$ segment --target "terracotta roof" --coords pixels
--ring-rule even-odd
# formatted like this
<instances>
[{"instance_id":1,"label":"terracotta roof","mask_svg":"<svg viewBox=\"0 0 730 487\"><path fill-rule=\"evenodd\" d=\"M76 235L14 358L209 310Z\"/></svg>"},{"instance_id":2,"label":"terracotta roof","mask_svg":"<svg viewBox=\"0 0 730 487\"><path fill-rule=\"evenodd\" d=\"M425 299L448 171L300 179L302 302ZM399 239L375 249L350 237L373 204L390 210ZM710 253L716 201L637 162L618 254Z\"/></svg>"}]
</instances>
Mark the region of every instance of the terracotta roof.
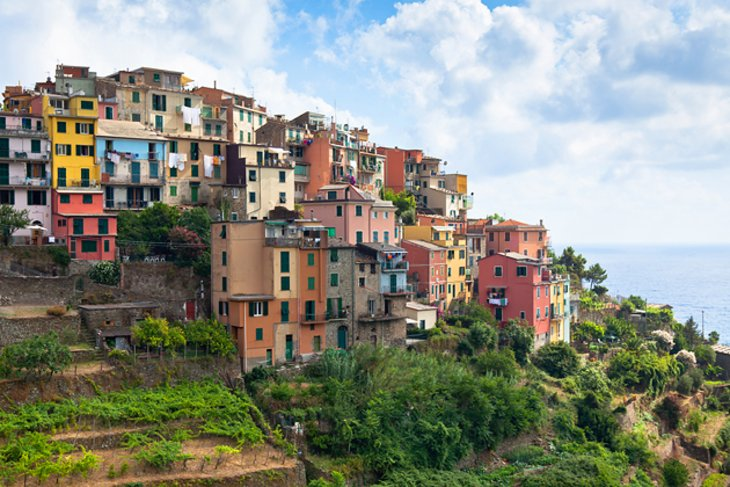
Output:
<instances>
[{"instance_id":1,"label":"terracotta roof","mask_svg":"<svg viewBox=\"0 0 730 487\"><path fill-rule=\"evenodd\" d=\"M406 307L417 311L426 311L437 310L438 308L433 306L421 304L421 303L411 301L406 303Z\"/></svg>"},{"instance_id":2,"label":"terracotta roof","mask_svg":"<svg viewBox=\"0 0 730 487\"><path fill-rule=\"evenodd\" d=\"M165 141L166 139L160 136L154 131L148 129L139 122L115 120L108 120L102 119L98 121L97 137L126 138L131 139L154 140Z\"/></svg>"},{"instance_id":3,"label":"terracotta roof","mask_svg":"<svg viewBox=\"0 0 730 487\"><path fill-rule=\"evenodd\" d=\"M446 248L426 241L420 240L404 240L401 242L405 243L406 242L413 245L436 251L445 250Z\"/></svg>"},{"instance_id":4,"label":"terracotta roof","mask_svg":"<svg viewBox=\"0 0 730 487\"><path fill-rule=\"evenodd\" d=\"M497 226L527 226L527 224L513 219L509 219L496 225Z\"/></svg>"}]
</instances>

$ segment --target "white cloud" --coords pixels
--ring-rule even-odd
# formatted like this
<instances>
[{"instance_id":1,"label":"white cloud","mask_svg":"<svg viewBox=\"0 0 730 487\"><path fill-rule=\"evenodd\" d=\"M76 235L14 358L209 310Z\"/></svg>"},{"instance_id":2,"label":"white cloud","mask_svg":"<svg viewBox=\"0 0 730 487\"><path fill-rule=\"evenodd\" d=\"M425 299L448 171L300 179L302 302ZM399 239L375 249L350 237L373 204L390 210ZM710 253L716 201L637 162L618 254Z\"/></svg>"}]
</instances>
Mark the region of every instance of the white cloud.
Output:
<instances>
[{"instance_id":1,"label":"white cloud","mask_svg":"<svg viewBox=\"0 0 730 487\"><path fill-rule=\"evenodd\" d=\"M526 6L489 9L477 0L428 0L397 5L397 13L381 23L368 26L349 39L349 48L357 47L361 62L369 64L374 82L415 124L415 140L429 151L450 161L449 168L471 174L479 212L507 210L512 217L553 220L565 239L603 241L646 241L707 240L707 234L674 231L678 218L690 218L701 225L721 220L730 209L725 187L730 184L728 162L730 155L730 49L730 9L722 2L606 0L534 0ZM711 237L730 242L730 229L722 228Z\"/></svg>"}]
</instances>

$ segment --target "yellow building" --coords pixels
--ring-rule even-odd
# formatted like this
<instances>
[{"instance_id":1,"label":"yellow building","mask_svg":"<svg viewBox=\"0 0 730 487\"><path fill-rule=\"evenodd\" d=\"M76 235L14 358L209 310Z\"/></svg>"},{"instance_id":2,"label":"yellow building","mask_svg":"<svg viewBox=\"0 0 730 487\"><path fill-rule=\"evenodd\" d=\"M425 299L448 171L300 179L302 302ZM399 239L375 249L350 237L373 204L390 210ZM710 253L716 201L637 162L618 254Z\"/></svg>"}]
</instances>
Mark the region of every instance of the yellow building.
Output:
<instances>
[{"instance_id":1,"label":"yellow building","mask_svg":"<svg viewBox=\"0 0 730 487\"><path fill-rule=\"evenodd\" d=\"M447 310L454 300L469 302L470 296L466 274L466 238L459 235L454 236L454 228L449 226L404 226L403 231L403 240L423 240L445 248L447 259L447 271L445 305Z\"/></svg>"},{"instance_id":2,"label":"yellow building","mask_svg":"<svg viewBox=\"0 0 730 487\"><path fill-rule=\"evenodd\" d=\"M54 108L51 104L50 98L67 97L60 95L43 95L43 113L52 146L52 188L91 188L100 187L100 165L96 164L95 145L95 133L98 116L98 109L95 97L83 96L71 96L68 100L68 109L62 109Z\"/></svg>"},{"instance_id":3,"label":"yellow building","mask_svg":"<svg viewBox=\"0 0 730 487\"><path fill-rule=\"evenodd\" d=\"M570 343L569 330L570 326L569 319L570 314L569 293L569 282L566 277L553 274L550 285L550 342L564 341Z\"/></svg>"}]
</instances>

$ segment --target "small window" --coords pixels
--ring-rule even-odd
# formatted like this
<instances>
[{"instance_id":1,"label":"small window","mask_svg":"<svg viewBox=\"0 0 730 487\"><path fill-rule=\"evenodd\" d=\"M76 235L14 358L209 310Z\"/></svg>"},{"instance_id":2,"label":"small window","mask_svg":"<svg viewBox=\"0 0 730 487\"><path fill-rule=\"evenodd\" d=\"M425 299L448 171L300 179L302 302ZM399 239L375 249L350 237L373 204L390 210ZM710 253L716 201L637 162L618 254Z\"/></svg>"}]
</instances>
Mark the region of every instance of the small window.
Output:
<instances>
[{"instance_id":1,"label":"small window","mask_svg":"<svg viewBox=\"0 0 730 487\"><path fill-rule=\"evenodd\" d=\"M373 242L378 242L378 231L373 231Z\"/></svg>"},{"instance_id":2,"label":"small window","mask_svg":"<svg viewBox=\"0 0 730 487\"><path fill-rule=\"evenodd\" d=\"M522 277L527 276L527 267L525 266L517 266L516 270L516 274L518 277Z\"/></svg>"},{"instance_id":3,"label":"small window","mask_svg":"<svg viewBox=\"0 0 730 487\"><path fill-rule=\"evenodd\" d=\"M316 352L320 352L321 350L321 336L318 335L313 337L313 351Z\"/></svg>"},{"instance_id":4,"label":"small window","mask_svg":"<svg viewBox=\"0 0 730 487\"><path fill-rule=\"evenodd\" d=\"M170 186L169 188L170 192L170 196L172 197L176 197L177 195L177 187L175 186ZM171 175L172 177L172 174Z\"/></svg>"},{"instance_id":5,"label":"small window","mask_svg":"<svg viewBox=\"0 0 730 487\"><path fill-rule=\"evenodd\" d=\"M356 231L356 243L362 243L363 241L363 232L361 231Z\"/></svg>"},{"instance_id":6,"label":"small window","mask_svg":"<svg viewBox=\"0 0 730 487\"><path fill-rule=\"evenodd\" d=\"M502 266L495 266L494 269L494 276L497 277L502 277L503 275L503 270Z\"/></svg>"},{"instance_id":7,"label":"small window","mask_svg":"<svg viewBox=\"0 0 730 487\"><path fill-rule=\"evenodd\" d=\"M335 191L328 191L327 194L327 199L330 200L336 200L337 198L337 192Z\"/></svg>"},{"instance_id":8,"label":"small window","mask_svg":"<svg viewBox=\"0 0 730 487\"><path fill-rule=\"evenodd\" d=\"M314 290L315 288L315 278L313 277L308 277L307 282L307 286L308 290Z\"/></svg>"},{"instance_id":9,"label":"small window","mask_svg":"<svg viewBox=\"0 0 730 487\"><path fill-rule=\"evenodd\" d=\"M342 217L343 215L343 209L341 205L337 205L336 208L336 216L338 217Z\"/></svg>"},{"instance_id":10,"label":"small window","mask_svg":"<svg viewBox=\"0 0 730 487\"><path fill-rule=\"evenodd\" d=\"M263 328L256 328L255 331L255 337L256 341L262 341L263 339Z\"/></svg>"},{"instance_id":11,"label":"small window","mask_svg":"<svg viewBox=\"0 0 730 487\"><path fill-rule=\"evenodd\" d=\"M80 106L82 110L94 110L94 102L92 101L81 101L81 102Z\"/></svg>"},{"instance_id":12,"label":"small window","mask_svg":"<svg viewBox=\"0 0 730 487\"><path fill-rule=\"evenodd\" d=\"M358 279L358 283L359 287L365 287L365 283L366 281L365 277L359 277Z\"/></svg>"},{"instance_id":13,"label":"small window","mask_svg":"<svg viewBox=\"0 0 730 487\"><path fill-rule=\"evenodd\" d=\"M378 213L377 211L373 211L372 213L372 217L373 219L377 219L378 217Z\"/></svg>"},{"instance_id":14,"label":"small window","mask_svg":"<svg viewBox=\"0 0 730 487\"><path fill-rule=\"evenodd\" d=\"M255 182L257 179L257 175L256 170L249 170L249 181Z\"/></svg>"},{"instance_id":15,"label":"small window","mask_svg":"<svg viewBox=\"0 0 730 487\"><path fill-rule=\"evenodd\" d=\"M41 151L41 141L37 139L32 139L31 142L31 153L40 153Z\"/></svg>"},{"instance_id":16,"label":"small window","mask_svg":"<svg viewBox=\"0 0 730 487\"><path fill-rule=\"evenodd\" d=\"M362 206L360 205L356 205L355 210L355 216L360 217L362 216Z\"/></svg>"},{"instance_id":17,"label":"small window","mask_svg":"<svg viewBox=\"0 0 730 487\"><path fill-rule=\"evenodd\" d=\"M133 113L132 116L132 121L136 122L140 122L141 120L141 114L137 113Z\"/></svg>"},{"instance_id":18,"label":"small window","mask_svg":"<svg viewBox=\"0 0 730 487\"><path fill-rule=\"evenodd\" d=\"M222 251L221 258L221 265L223 266L227 266L227 253L226 251Z\"/></svg>"},{"instance_id":19,"label":"small window","mask_svg":"<svg viewBox=\"0 0 730 487\"><path fill-rule=\"evenodd\" d=\"M61 194L60 197L60 203L62 204L66 204L70 203L70 195L66 194Z\"/></svg>"},{"instance_id":20,"label":"small window","mask_svg":"<svg viewBox=\"0 0 730 487\"><path fill-rule=\"evenodd\" d=\"M60 133L66 133L67 129L67 127L66 122L62 121L58 121L57 124L57 132Z\"/></svg>"},{"instance_id":21,"label":"small window","mask_svg":"<svg viewBox=\"0 0 730 487\"><path fill-rule=\"evenodd\" d=\"M288 276L282 276L281 279L281 290L284 291L289 291L290 289L290 277Z\"/></svg>"},{"instance_id":22,"label":"small window","mask_svg":"<svg viewBox=\"0 0 730 487\"><path fill-rule=\"evenodd\" d=\"M227 277L222 277L221 280L221 288L223 292L227 292Z\"/></svg>"},{"instance_id":23,"label":"small window","mask_svg":"<svg viewBox=\"0 0 730 487\"><path fill-rule=\"evenodd\" d=\"M191 177L199 177L199 166L196 164L191 164Z\"/></svg>"},{"instance_id":24,"label":"small window","mask_svg":"<svg viewBox=\"0 0 730 487\"><path fill-rule=\"evenodd\" d=\"M279 195L279 203L282 204L286 204L287 200L287 197L285 192L280 192Z\"/></svg>"},{"instance_id":25,"label":"small window","mask_svg":"<svg viewBox=\"0 0 730 487\"><path fill-rule=\"evenodd\" d=\"M249 202L252 203L256 203L256 194L255 192L251 192L250 194L249 192Z\"/></svg>"},{"instance_id":26,"label":"small window","mask_svg":"<svg viewBox=\"0 0 730 487\"><path fill-rule=\"evenodd\" d=\"M279 182L281 183L285 183L286 181L286 172L284 171L279 171Z\"/></svg>"},{"instance_id":27,"label":"small window","mask_svg":"<svg viewBox=\"0 0 730 487\"><path fill-rule=\"evenodd\" d=\"M216 156L220 156L221 154L221 145L219 144L213 144L213 155ZM216 167L218 167L217 165Z\"/></svg>"},{"instance_id":28,"label":"small window","mask_svg":"<svg viewBox=\"0 0 730 487\"><path fill-rule=\"evenodd\" d=\"M338 250L336 249L331 249L330 252L330 262L338 262Z\"/></svg>"},{"instance_id":29,"label":"small window","mask_svg":"<svg viewBox=\"0 0 730 487\"><path fill-rule=\"evenodd\" d=\"M101 235L107 235L109 232L109 227L108 223L109 223L107 218L99 218L98 221L98 233Z\"/></svg>"},{"instance_id":30,"label":"small window","mask_svg":"<svg viewBox=\"0 0 730 487\"><path fill-rule=\"evenodd\" d=\"M93 202L93 196L91 195L84 194L83 197L83 204L92 204Z\"/></svg>"},{"instance_id":31,"label":"small window","mask_svg":"<svg viewBox=\"0 0 730 487\"><path fill-rule=\"evenodd\" d=\"M81 253L97 252L98 247L97 246L97 241L93 240L82 240L81 243Z\"/></svg>"},{"instance_id":32,"label":"small window","mask_svg":"<svg viewBox=\"0 0 730 487\"><path fill-rule=\"evenodd\" d=\"M137 91L133 91L132 94L132 102L135 103L140 103L140 93Z\"/></svg>"},{"instance_id":33,"label":"small window","mask_svg":"<svg viewBox=\"0 0 730 487\"><path fill-rule=\"evenodd\" d=\"M526 318L526 312L521 310L519 315L521 320L525 320Z\"/></svg>"},{"instance_id":34,"label":"small window","mask_svg":"<svg viewBox=\"0 0 730 487\"><path fill-rule=\"evenodd\" d=\"M330 285L331 287L335 287L339 286L339 278L338 274L334 273L330 275Z\"/></svg>"},{"instance_id":35,"label":"small window","mask_svg":"<svg viewBox=\"0 0 730 487\"><path fill-rule=\"evenodd\" d=\"M511 240L511 234L510 232L506 232L505 235L505 241L508 242Z\"/></svg>"},{"instance_id":36,"label":"small window","mask_svg":"<svg viewBox=\"0 0 730 487\"><path fill-rule=\"evenodd\" d=\"M315 264L315 254L313 253L309 253L307 254L308 266L314 266Z\"/></svg>"}]
</instances>

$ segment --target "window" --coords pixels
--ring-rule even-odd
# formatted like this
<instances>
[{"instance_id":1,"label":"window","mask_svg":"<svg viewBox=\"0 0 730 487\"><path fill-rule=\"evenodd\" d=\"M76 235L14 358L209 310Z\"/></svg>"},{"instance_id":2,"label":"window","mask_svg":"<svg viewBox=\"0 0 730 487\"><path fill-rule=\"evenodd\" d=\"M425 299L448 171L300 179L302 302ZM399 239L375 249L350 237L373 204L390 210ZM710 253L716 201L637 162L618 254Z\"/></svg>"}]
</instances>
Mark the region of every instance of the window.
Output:
<instances>
[{"instance_id":1,"label":"window","mask_svg":"<svg viewBox=\"0 0 730 487\"><path fill-rule=\"evenodd\" d=\"M221 287L223 292L227 292L227 277L222 277L221 282Z\"/></svg>"},{"instance_id":2,"label":"window","mask_svg":"<svg viewBox=\"0 0 730 487\"><path fill-rule=\"evenodd\" d=\"M83 204L92 204L93 202L93 196L89 194L90 195L85 194L84 196L83 194Z\"/></svg>"},{"instance_id":3,"label":"window","mask_svg":"<svg viewBox=\"0 0 730 487\"><path fill-rule=\"evenodd\" d=\"M363 232L361 231L357 231L356 234L356 243L362 243L363 241Z\"/></svg>"},{"instance_id":4,"label":"window","mask_svg":"<svg viewBox=\"0 0 730 487\"><path fill-rule=\"evenodd\" d=\"M138 113L133 113L132 116L132 121L137 122L141 122L141 115Z\"/></svg>"},{"instance_id":5,"label":"window","mask_svg":"<svg viewBox=\"0 0 730 487\"><path fill-rule=\"evenodd\" d=\"M163 117L160 115L155 115L155 129L159 131L163 131L164 129L164 124Z\"/></svg>"},{"instance_id":6,"label":"window","mask_svg":"<svg viewBox=\"0 0 730 487\"><path fill-rule=\"evenodd\" d=\"M55 148L57 149L55 151L56 155L60 155L64 156L67 155L71 155L72 151L71 147L73 147L69 144L56 144Z\"/></svg>"},{"instance_id":7,"label":"window","mask_svg":"<svg viewBox=\"0 0 730 487\"><path fill-rule=\"evenodd\" d=\"M222 225L221 228L220 238L222 239L226 239L227 235L227 230L226 225Z\"/></svg>"},{"instance_id":8,"label":"window","mask_svg":"<svg viewBox=\"0 0 730 487\"><path fill-rule=\"evenodd\" d=\"M75 129L77 134L93 134L94 132L94 128L93 123L76 123L75 125Z\"/></svg>"},{"instance_id":9,"label":"window","mask_svg":"<svg viewBox=\"0 0 730 487\"><path fill-rule=\"evenodd\" d=\"M170 168L170 177L177 177L178 175L177 168Z\"/></svg>"},{"instance_id":10,"label":"window","mask_svg":"<svg viewBox=\"0 0 730 487\"><path fill-rule=\"evenodd\" d=\"M215 135L218 136L222 136L222 127L220 124L216 124L215 129Z\"/></svg>"},{"instance_id":11,"label":"window","mask_svg":"<svg viewBox=\"0 0 730 487\"><path fill-rule=\"evenodd\" d=\"M140 103L140 93L137 91L133 91L132 94L132 102L135 103Z\"/></svg>"},{"instance_id":12,"label":"window","mask_svg":"<svg viewBox=\"0 0 730 487\"><path fill-rule=\"evenodd\" d=\"M6 129L6 117L0 117L0 129Z\"/></svg>"},{"instance_id":13,"label":"window","mask_svg":"<svg viewBox=\"0 0 730 487\"><path fill-rule=\"evenodd\" d=\"M308 277L307 282L307 286L308 290L314 290L315 288L315 277Z\"/></svg>"},{"instance_id":14,"label":"window","mask_svg":"<svg viewBox=\"0 0 730 487\"><path fill-rule=\"evenodd\" d=\"M461 249L463 250L459 250L459 258L461 259L465 259L465 250Z\"/></svg>"},{"instance_id":15,"label":"window","mask_svg":"<svg viewBox=\"0 0 730 487\"><path fill-rule=\"evenodd\" d=\"M541 315L539 306L536 311L536 318L539 319L540 319Z\"/></svg>"},{"instance_id":16,"label":"window","mask_svg":"<svg viewBox=\"0 0 730 487\"><path fill-rule=\"evenodd\" d=\"M257 179L257 175L256 170L250 170L248 171L249 175L249 181L255 182Z\"/></svg>"},{"instance_id":17,"label":"window","mask_svg":"<svg viewBox=\"0 0 730 487\"><path fill-rule=\"evenodd\" d=\"M315 254L313 253L309 253L307 254L308 266L314 266L315 264Z\"/></svg>"},{"instance_id":18,"label":"window","mask_svg":"<svg viewBox=\"0 0 730 487\"><path fill-rule=\"evenodd\" d=\"M373 242L378 242L378 231L373 231Z\"/></svg>"},{"instance_id":19,"label":"window","mask_svg":"<svg viewBox=\"0 0 730 487\"><path fill-rule=\"evenodd\" d=\"M355 210L355 216L360 217L362 216L362 206L360 205L356 205Z\"/></svg>"},{"instance_id":20,"label":"window","mask_svg":"<svg viewBox=\"0 0 730 487\"><path fill-rule=\"evenodd\" d=\"M42 206L46 205L46 191L41 191L27 190L27 204L30 206Z\"/></svg>"},{"instance_id":21,"label":"window","mask_svg":"<svg viewBox=\"0 0 730 487\"><path fill-rule=\"evenodd\" d=\"M375 304L375 300L373 299L368 299L368 313L374 316L376 307Z\"/></svg>"},{"instance_id":22,"label":"window","mask_svg":"<svg viewBox=\"0 0 730 487\"><path fill-rule=\"evenodd\" d=\"M364 277L359 277L358 282L359 287L365 287L365 283L366 281Z\"/></svg>"},{"instance_id":23,"label":"window","mask_svg":"<svg viewBox=\"0 0 730 487\"><path fill-rule=\"evenodd\" d=\"M516 275L519 277L527 276L527 267L525 266L517 266L516 271Z\"/></svg>"},{"instance_id":24,"label":"window","mask_svg":"<svg viewBox=\"0 0 730 487\"><path fill-rule=\"evenodd\" d=\"M76 156L94 156L94 146L92 145L76 145Z\"/></svg>"},{"instance_id":25,"label":"window","mask_svg":"<svg viewBox=\"0 0 730 487\"><path fill-rule=\"evenodd\" d=\"M41 141L37 139L33 139L32 141L31 139L31 153L40 153L41 151Z\"/></svg>"},{"instance_id":26,"label":"window","mask_svg":"<svg viewBox=\"0 0 730 487\"><path fill-rule=\"evenodd\" d=\"M187 132L191 132L192 130L192 125L188 123L184 123L184 131ZM207 130L206 135L210 135L210 132L208 131Z\"/></svg>"},{"instance_id":27,"label":"window","mask_svg":"<svg viewBox=\"0 0 730 487\"><path fill-rule=\"evenodd\" d=\"M282 301L281 304L281 321L284 322L288 322L289 320L289 302L287 301Z\"/></svg>"},{"instance_id":28,"label":"window","mask_svg":"<svg viewBox=\"0 0 730 487\"><path fill-rule=\"evenodd\" d=\"M187 107L192 107L192 102L190 97L185 97L184 100L184 106Z\"/></svg>"},{"instance_id":29,"label":"window","mask_svg":"<svg viewBox=\"0 0 730 487\"><path fill-rule=\"evenodd\" d=\"M177 187L175 186L171 186L169 187L170 191L170 196L172 197L176 197L177 195ZM171 175L172 177L172 174Z\"/></svg>"},{"instance_id":30,"label":"window","mask_svg":"<svg viewBox=\"0 0 730 487\"><path fill-rule=\"evenodd\" d=\"M77 218L73 219L73 234L76 235L82 235L84 232L84 220L80 218Z\"/></svg>"},{"instance_id":31,"label":"window","mask_svg":"<svg viewBox=\"0 0 730 487\"><path fill-rule=\"evenodd\" d=\"M256 328L255 331L255 337L256 341L262 341L263 339L263 328Z\"/></svg>"},{"instance_id":32,"label":"window","mask_svg":"<svg viewBox=\"0 0 730 487\"><path fill-rule=\"evenodd\" d=\"M221 258L221 265L223 266L227 266L227 253L226 251L222 251Z\"/></svg>"},{"instance_id":33,"label":"window","mask_svg":"<svg viewBox=\"0 0 730 487\"><path fill-rule=\"evenodd\" d=\"M93 240L82 240L81 243L81 253L97 252L97 241Z\"/></svg>"},{"instance_id":34,"label":"window","mask_svg":"<svg viewBox=\"0 0 730 487\"><path fill-rule=\"evenodd\" d=\"M98 233L101 235L105 235L109 233L109 229L108 220L107 218L99 218L98 221Z\"/></svg>"},{"instance_id":35,"label":"window","mask_svg":"<svg viewBox=\"0 0 730 487\"><path fill-rule=\"evenodd\" d=\"M149 164L149 177L152 179L157 179L159 176L159 163L150 161Z\"/></svg>"},{"instance_id":36,"label":"window","mask_svg":"<svg viewBox=\"0 0 730 487\"><path fill-rule=\"evenodd\" d=\"M523 232L523 241L528 241L528 232Z\"/></svg>"},{"instance_id":37,"label":"window","mask_svg":"<svg viewBox=\"0 0 730 487\"><path fill-rule=\"evenodd\" d=\"M338 262L338 250L336 249L331 249L330 252L330 262Z\"/></svg>"},{"instance_id":38,"label":"window","mask_svg":"<svg viewBox=\"0 0 730 487\"><path fill-rule=\"evenodd\" d=\"M343 209L341 205L337 205L336 210L336 216L338 217L342 217L343 215Z\"/></svg>"},{"instance_id":39,"label":"window","mask_svg":"<svg viewBox=\"0 0 730 487\"><path fill-rule=\"evenodd\" d=\"M547 318L549 317L549 308L547 305L544 309L544 317Z\"/></svg>"},{"instance_id":40,"label":"window","mask_svg":"<svg viewBox=\"0 0 730 487\"><path fill-rule=\"evenodd\" d=\"M279 182L281 183L285 183L286 181L286 172L284 171L279 171Z\"/></svg>"},{"instance_id":41,"label":"window","mask_svg":"<svg viewBox=\"0 0 730 487\"><path fill-rule=\"evenodd\" d=\"M152 94L152 109L156 111L166 111L166 95Z\"/></svg>"},{"instance_id":42,"label":"window","mask_svg":"<svg viewBox=\"0 0 730 487\"><path fill-rule=\"evenodd\" d=\"M279 195L279 203L284 204L287 202L286 192L280 192Z\"/></svg>"},{"instance_id":43,"label":"window","mask_svg":"<svg viewBox=\"0 0 730 487\"><path fill-rule=\"evenodd\" d=\"M502 321L503 319L503 309L501 308L495 308L495 319L498 321Z\"/></svg>"},{"instance_id":44,"label":"window","mask_svg":"<svg viewBox=\"0 0 730 487\"><path fill-rule=\"evenodd\" d=\"M520 311L519 315L521 320L525 320L526 318L526 312L524 311Z\"/></svg>"},{"instance_id":45,"label":"window","mask_svg":"<svg viewBox=\"0 0 730 487\"><path fill-rule=\"evenodd\" d=\"M316 352L320 352L321 350L321 336L318 335L313 337L313 351Z\"/></svg>"},{"instance_id":46,"label":"window","mask_svg":"<svg viewBox=\"0 0 730 487\"><path fill-rule=\"evenodd\" d=\"M219 301L218 304L218 312L219 316L226 316L228 313L227 305L228 303L224 301Z\"/></svg>"},{"instance_id":47,"label":"window","mask_svg":"<svg viewBox=\"0 0 730 487\"><path fill-rule=\"evenodd\" d=\"M249 303L249 316L255 317L262 316L268 316L268 302L264 301L253 301Z\"/></svg>"},{"instance_id":48,"label":"window","mask_svg":"<svg viewBox=\"0 0 730 487\"><path fill-rule=\"evenodd\" d=\"M62 204L66 204L70 203L70 195L66 194L61 194L60 197L60 203Z\"/></svg>"},{"instance_id":49,"label":"window","mask_svg":"<svg viewBox=\"0 0 730 487\"><path fill-rule=\"evenodd\" d=\"M199 144L196 142L191 142L190 145L190 158L195 161L199 160Z\"/></svg>"},{"instance_id":50,"label":"window","mask_svg":"<svg viewBox=\"0 0 730 487\"><path fill-rule=\"evenodd\" d=\"M80 104L80 108L83 110L94 110L94 102L92 101L84 101L82 100Z\"/></svg>"},{"instance_id":51,"label":"window","mask_svg":"<svg viewBox=\"0 0 730 487\"><path fill-rule=\"evenodd\" d=\"M239 131L239 142L243 143L243 131Z\"/></svg>"},{"instance_id":52,"label":"window","mask_svg":"<svg viewBox=\"0 0 730 487\"><path fill-rule=\"evenodd\" d=\"M172 153L177 153L178 151L178 145L177 141L170 141L169 144L169 152Z\"/></svg>"},{"instance_id":53,"label":"window","mask_svg":"<svg viewBox=\"0 0 730 487\"><path fill-rule=\"evenodd\" d=\"M327 194L327 199L330 200L336 200L337 198L337 192L335 191L328 191Z\"/></svg>"},{"instance_id":54,"label":"window","mask_svg":"<svg viewBox=\"0 0 730 487\"><path fill-rule=\"evenodd\" d=\"M199 177L199 166L196 164L191 164L191 177Z\"/></svg>"},{"instance_id":55,"label":"window","mask_svg":"<svg viewBox=\"0 0 730 487\"><path fill-rule=\"evenodd\" d=\"M539 285L536 289L536 297L539 298L540 298L540 289Z\"/></svg>"},{"instance_id":56,"label":"window","mask_svg":"<svg viewBox=\"0 0 730 487\"><path fill-rule=\"evenodd\" d=\"M378 217L378 213L377 211L373 211L372 216L373 219L377 219Z\"/></svg>"},{"instance_id":57,"label":"window","mask_svg":"<svg viewBox=\"0 0 730 487\"><path fill-rule=\"evenodd\" d=\"M216 156L220 156L221 154L221 145L219 144L213 144L213 155Z\"/></svg>"},{"instance_id":58,"label":"window","mask_svg":"<svg viewBox=\"0 0 730 487\"><path fill-rule=\"evenodd\" d=\"M281 283L281 290L284 291L289 291L290 289L290 277L288 276L283 276L282 275L280 285Z\"/></svg>"},{"instance_id":59,"label":"window","mask_svg":"<svg viewBox=\"0 0 730 487\"><path fill-rule=\"evenodd\" d=\"M511 234L510 232L506 232L505 235L505 241L508 242L511 240Z\"/></svg>"},{"instance_id":60,"label":"window","mask_svg":"<svg viewBox=\"0 0 730 487\"><path fill-rule=\"evenodd\" d=\"M252 203L256 203L256 194L255 192L251 192L250 194L249 192L249 202Z\"/></svg>"},{"instance_id":61,"label":"window","mask_svg":"<svg viewBox=\"0 0 730 487\"><path fill-rule=\"evenodd\" d=\"M333 287L337 287L339 284L339 278L338 274L334 273L330 275L330 286Z\"/></svg>"},{"instance_id":62,"label":"window","mask_svg":"<svg viewBox=\"0 0 730 487\"><path fill-rule=\"evenodd\" d=\"M316 309L316 302L312 300L307 300L309 301L305 301L305 321L312 321L315 319Z\"/></svg>"}]
</instances>

